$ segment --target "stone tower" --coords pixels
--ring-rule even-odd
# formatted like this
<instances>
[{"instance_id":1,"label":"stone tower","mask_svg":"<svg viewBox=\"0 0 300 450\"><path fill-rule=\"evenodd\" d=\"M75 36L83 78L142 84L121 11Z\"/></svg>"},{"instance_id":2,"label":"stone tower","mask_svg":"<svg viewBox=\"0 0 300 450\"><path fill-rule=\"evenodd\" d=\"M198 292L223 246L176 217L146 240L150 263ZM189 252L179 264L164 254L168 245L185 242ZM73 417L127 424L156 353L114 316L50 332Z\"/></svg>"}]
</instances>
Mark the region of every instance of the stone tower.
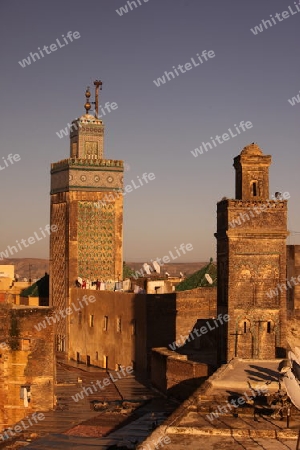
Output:
<instances>
[{"instance_id":1,"label":"stone tower","mask_svg":"<svg viewBox=\"0 0 300 450\"><path fill-rule=\"evenodd\" d=\"M234 357L266 359L283 356L286 345L286 252L287 222L287 201L281 199L279 193L275 199L269 201L269 167L271 163L271 156L263 154L260 148L254 143L244 148L239 156L234 158L234 166L236 173L236 199L222 199L217 206L217 252L218 274L218 314L228 314L230 318L228 325L220 326L219 353L219 363L227 362Z\"/></svg>"},{"instance_id":2,"label":"stone tower","mask_svg":"<svg viewBox=\"0 0 300 450\"><path fill-rule=\"evenodd\" d=\"M106 283L107 288L113 288L115 282L122 278L123 254L122 250L123 232L123 161L104 159L103 152L104 124L98 117L98 90L101 82L95 81L96 89L95 116L88 113L91 106L89 102L90 93L88 88L86 94L85 114L73 121L70 130L70 158L51 164L51 225L58 225L58 231L51 234L50 243L50 301L57 311L64 311L70 304L70 288L75 287L78 278L90 282L98 280ZM56 350L68 353L68 317L61 317L57 325Z\"/></svg>"}]
</instances>

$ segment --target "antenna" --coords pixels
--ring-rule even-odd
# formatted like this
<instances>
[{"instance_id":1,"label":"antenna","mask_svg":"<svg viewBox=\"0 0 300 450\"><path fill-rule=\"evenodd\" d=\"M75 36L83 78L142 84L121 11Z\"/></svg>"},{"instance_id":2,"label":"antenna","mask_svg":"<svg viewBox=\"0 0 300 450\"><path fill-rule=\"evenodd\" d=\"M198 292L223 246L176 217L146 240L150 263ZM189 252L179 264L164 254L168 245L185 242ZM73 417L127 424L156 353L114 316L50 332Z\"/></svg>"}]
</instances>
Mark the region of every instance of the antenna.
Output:
<instances>
[{"instance_id":1,"label":"antenna","mask_svg":"<svg viewBox=\"0 0 300 450\"><path fill-rule=\"evenodd\" d=\"M161 267L157 261L154 261L153 264L153 266L155 270L158 274L160 274L161 268Z\"/></svg>"},{"instance_id":2,"label":"antenna","mask_svg":"<svg viewBox=\"0 0 300 450\"><path fill-rule=\"evenodd\" d=\"M99 89L102 90L102 86L103 84L101 80L96 80L94 81L95 89L95 102L92 103L95 104L95 117L98 118L99 100Z\"/></svg>"}]
</instances>

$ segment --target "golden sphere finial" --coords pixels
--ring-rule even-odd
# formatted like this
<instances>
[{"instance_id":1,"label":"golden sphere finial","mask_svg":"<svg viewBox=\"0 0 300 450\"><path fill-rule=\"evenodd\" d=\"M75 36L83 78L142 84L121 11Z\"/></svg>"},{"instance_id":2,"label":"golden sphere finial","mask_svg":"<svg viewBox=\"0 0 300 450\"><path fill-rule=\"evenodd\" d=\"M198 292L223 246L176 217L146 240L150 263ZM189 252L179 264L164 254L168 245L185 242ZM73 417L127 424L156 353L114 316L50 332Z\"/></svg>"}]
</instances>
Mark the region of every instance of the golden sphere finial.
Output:
<instances>
[{"instance_id":1,"label":"golden sphere finial","mask_svg":"<svg viewBox=\"0 0 300 450\"><path fill-rule=\"evenodd\" d=\"M88 114L89 109L90 111L91 105L89 102L86 102L84 106L86 110L86 114Z\"/></svg>"},{"instance_id":2,"label":"golden sphere finial","mask_svg":"<svg viewBox=\"0 0 300 450\"><path fill-rule=\"evenodd\" d=\"M86 102L84 106L86 111L86 113L87 115L90 109L91 109L91 105L89 101L89 99L91 95L90 91L90 87L88 86L85 93L86 98Z\"/></svg>"}]
</instances>

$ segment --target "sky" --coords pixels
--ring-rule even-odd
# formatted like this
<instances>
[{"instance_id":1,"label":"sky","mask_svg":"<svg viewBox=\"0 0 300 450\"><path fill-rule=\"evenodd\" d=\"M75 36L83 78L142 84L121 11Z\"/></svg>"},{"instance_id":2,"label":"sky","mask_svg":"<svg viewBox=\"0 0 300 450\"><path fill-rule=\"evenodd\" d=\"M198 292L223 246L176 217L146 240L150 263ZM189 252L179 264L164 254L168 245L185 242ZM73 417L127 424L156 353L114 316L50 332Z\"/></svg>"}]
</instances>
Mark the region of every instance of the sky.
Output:
<instances>
[{"instance_id":1,"label":"sky","mask_svg":"<svg viewBox=\"0 0 300 450\"><path fill-rule=\"evenodd\" d=\"M118 108L103 116L105 127L105 158L124 160L126 167L124 186L146 173L154 173L155 179L124 196L124 260L145 262L166 255L181 244L192 244L193 249L173 262L204 261L216 256L216 203L224 197L235 198L233 160L248 143L256 142L266 154L272 155L272 165L270 169L270 195L276 191L290 193L288 227L291 232L287 244L300 244L299 187L299 127L300 99L293 106L288 100L298 96L300 89L298 44L300 37L300 14L293 0L267 0L260 2L235 0L136 0L136 4L120 0L92 0L85 2L74 0L12 0L0 3L0 52L1 56L0 113L0 154L1 217L0 252L37 233L40 239L27 247L21 246L11 257L49 258L49 239L45 227L50 223L50 164L69 157L69 138L56 135L70 122L84 113L85 90L96 78L104 81L99 104L117 102ZM236 128L242 122L251 122L252 127L238 134L195 157L192 152L203 143ZM30 55L47 45L48 52L34 61ZM158 78L171 71L170 80L158 86ZM12 163L7 159L9 154L18 155ZM60 41L55 51L48 47ZM262 31L251 32L260 25ZM198 58L203 52L207 60ZM119 9L127 5L128 12ZM22 62L29 57L30 64Z\"/></svg>"}]
</instances>

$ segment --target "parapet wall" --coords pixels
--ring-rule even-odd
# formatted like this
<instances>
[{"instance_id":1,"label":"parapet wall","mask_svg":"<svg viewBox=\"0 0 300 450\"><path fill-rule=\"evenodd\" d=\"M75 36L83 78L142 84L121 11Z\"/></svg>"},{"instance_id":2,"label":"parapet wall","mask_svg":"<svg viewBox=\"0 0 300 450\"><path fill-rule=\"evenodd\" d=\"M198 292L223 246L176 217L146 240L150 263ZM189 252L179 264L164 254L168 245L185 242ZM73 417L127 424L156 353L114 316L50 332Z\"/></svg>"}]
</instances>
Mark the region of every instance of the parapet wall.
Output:
<instances>
[{"instance_id":1,"label":"parapet wall","mask_svg":"<svg viewBox=\"0 0 300 450\"><path fill-rule=\"evenodd\" d=\"M195 390L199 387L212 372L212 370L208 364L195 362L188 360L186 355L181 355L171 351L166 348L156 348L152 350L151 377L151 381L154 387L166 394L174 396L181 399L181 400L186 398Z\"/></svg>"},{"instance_id":2,"label":"parapet wall","mask_svg":"<svg viewBox=\"0 0 300 450\"><path fill-rule=\"evenodd\" d=\"M53 314L52 309L44 307L37 308L3 305L0 309L0 409L0 429L14 424L35 411L44 411L53 408L54 404L54 335L55 331L53 325L42 328L38 331L35 327L42 323L45 317ZM24 387L28 391L24 399Z\"/></svg>"}]
</instances>

